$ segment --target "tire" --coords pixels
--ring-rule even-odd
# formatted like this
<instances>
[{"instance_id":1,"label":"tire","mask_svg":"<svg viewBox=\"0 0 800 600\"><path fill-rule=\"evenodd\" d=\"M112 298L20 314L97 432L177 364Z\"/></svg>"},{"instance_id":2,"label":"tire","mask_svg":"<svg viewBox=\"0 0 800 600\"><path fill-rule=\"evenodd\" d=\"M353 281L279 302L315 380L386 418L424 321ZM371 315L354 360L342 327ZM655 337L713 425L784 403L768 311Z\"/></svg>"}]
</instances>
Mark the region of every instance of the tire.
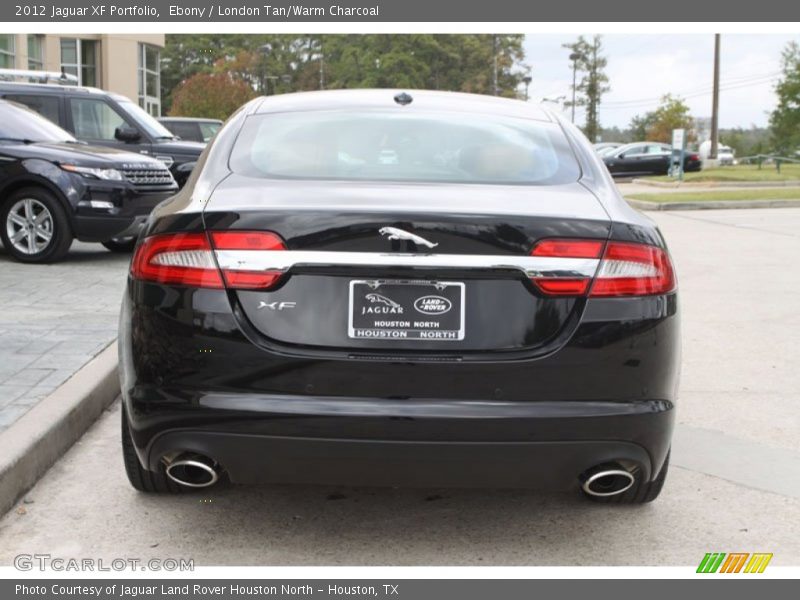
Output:
<instances>
[{"instance_id":1,"label":"tire","mask_svg":"<svg viewBox=\"0 0 800 600\"><path fill-rule=\"evenodd\" d=\"M663 465L657 477L652 481L643 481L637 476L632 486L623 493L612 496L592 496L584 494L594 502L606 504L645 504L654 501L659 495L664 485L669 466L670 454L668 453Z\"/></svg>"},{"instance_id":2,"label":"tire","mask_svg":"<svg viewBox=\"0 0 800 600\"><path fill-rule=\"evenodd\" d=\"M127 238L115 238L101 243L103 246L112 252L119 253L129 253L133 251L137 241L137 237L131 237Z\"/></svg>"},{"instance_id":3,"label":"tire","mask_svg":"<svg viewBox=\"0 0 800 600\"><path fill-rule=\"evenodd\" d=\"M26 187L13 192L0 208L0 237L7 252L17 261L29 263L51 263L62 259L68 251L73 241L73 236L67 215L61 203L50 191L41 187ZM11 239L23 232L27 232L17 239Z\"/></svg>"},{"instance_id":4,"label":"tire","mask_svg":"<svg viewBox=\"0 0 800 600\"><path fill-rule=\"evenodd\" d=\"M157 473L143 469L136 453L131 436L125 408L123 406L121 421L121 432L122 450L125 470L130 483L136 490L147 493L155 493L178 494L183 493L186 489L169 479L162 465Z\"/></svg>"}]
</instances>

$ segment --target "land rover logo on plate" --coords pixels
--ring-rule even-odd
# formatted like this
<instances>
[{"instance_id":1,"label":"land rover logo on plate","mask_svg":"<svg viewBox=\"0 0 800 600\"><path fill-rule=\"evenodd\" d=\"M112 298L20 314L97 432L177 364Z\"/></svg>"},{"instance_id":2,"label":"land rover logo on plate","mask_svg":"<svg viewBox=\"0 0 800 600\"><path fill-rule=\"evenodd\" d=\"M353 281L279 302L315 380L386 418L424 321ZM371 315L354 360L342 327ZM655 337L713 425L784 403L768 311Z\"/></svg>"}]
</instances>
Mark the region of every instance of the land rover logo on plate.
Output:
<instances>
[{"instance_id":1,"label":"land rover logo on plate","mask_svg":"<svg viewBox=\"0 0 800 600\"><path fill-rule=\"evenodd\" d=\"M429 295L418 298L414 303L414 308L420 313L428 315L439 315L444 314L450 311L452 307L452 302L445 297L434 295Z\"/></svg>"}]
</instances>

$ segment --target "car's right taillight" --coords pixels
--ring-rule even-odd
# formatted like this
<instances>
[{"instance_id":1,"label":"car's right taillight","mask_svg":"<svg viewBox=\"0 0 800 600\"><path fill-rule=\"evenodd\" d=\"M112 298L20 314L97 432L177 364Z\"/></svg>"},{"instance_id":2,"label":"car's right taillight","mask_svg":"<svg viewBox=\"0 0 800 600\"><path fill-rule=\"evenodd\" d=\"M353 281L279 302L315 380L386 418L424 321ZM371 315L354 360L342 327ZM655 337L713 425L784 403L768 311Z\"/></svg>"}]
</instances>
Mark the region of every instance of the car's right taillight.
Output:
<instances>
[{"instance_id":1,"label":"car's right taillight","mask_svg":"<svg viewBox=\"0 0 800 600\"><path fill-rule=\"evenodd\" d=\"M597 273L589 293L590 297L611 297L655 295L671 292L676 288L676 279L670 259L665 250L657 247L643 244L611 241L607 244Z\"/></svg>"},{"instance_id":2,"label":"car's right taillight","mask_svg":"<svg viewBox=\"0 0 800 600\"><path fill-rule=\"evenodd\" d=\"M223 231L204 233L175 233L154 235L145 239L137 248L131 263L131 276L136 279L174 285L219 289L226 287L233 289L268 289L276 285L282 276L282 272L234 268L218 269L215 251L239 251L246 255L252 252L286 250L285 242L275 233L258 231Z\"/></svg>"},{"instance_id":3,"label":"car's right taillight","mask_svg":"<svg viewBox=\"0 0 800 600\"><path fill-rule=\"evenodd\" d=\"M659 247L638 243L584 239L569 239L551 238L538 241L531 252L531 256L562 261L564 274L535 276L530 279L538 288L541 293L547 296L570 296L613 297L639 296L663 294L676 289L676 279L668 254Z\"/></svg>"}]
</instances>

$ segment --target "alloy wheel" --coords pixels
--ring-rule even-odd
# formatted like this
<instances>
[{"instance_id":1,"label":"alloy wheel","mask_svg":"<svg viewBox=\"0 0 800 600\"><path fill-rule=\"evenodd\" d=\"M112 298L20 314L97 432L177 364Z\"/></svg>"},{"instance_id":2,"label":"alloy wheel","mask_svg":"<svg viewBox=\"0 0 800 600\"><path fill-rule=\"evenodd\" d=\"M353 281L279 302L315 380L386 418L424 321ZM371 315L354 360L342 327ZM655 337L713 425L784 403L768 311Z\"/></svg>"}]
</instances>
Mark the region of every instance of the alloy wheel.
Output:
<instances>
[{"instance_id":1,"label":"alloy wheel","mask_svg":"<svg viewBox=\"0 0 800 600\"><path fill-rule=\"evenodd\" d=\"M54 233L54 220L52 214L45 204L34 198L23 198L12 205L6 219L6 228L8 239L15 249L22 253L30 255L38 254L46 249L52 241Z\"/></svg>"}]
</instances>

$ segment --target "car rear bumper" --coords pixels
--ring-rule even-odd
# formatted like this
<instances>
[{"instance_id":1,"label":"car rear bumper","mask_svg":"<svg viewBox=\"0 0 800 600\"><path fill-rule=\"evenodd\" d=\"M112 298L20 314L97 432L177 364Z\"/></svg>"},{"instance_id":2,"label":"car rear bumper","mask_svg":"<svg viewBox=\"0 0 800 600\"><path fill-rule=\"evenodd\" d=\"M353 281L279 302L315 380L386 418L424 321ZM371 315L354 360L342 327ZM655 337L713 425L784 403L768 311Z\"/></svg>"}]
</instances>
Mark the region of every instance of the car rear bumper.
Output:
<instances>
[{"instance_id":1,"label":"car rear bumper","mask_svg":"<svg viewBox=\"0 0 800 600\"><path fill-rule=\"evenodd\" d=\"M347 440L332 438L311 438L187 431L164 434L153 447L152 458L180 447L214 459L234 483L274 483L416 487L465 487L524 488L552 490L567 490L579 487L579 475L598 465L615 462L640 471L643 478L650 479L654 469L652 459L643 447L629 442L597 440L537 442L441 442L427 441ZM151 463L151 471L158 465Z\"/></svg>"},{"instance_id":2,"label":"car rear bumper","mask_svg":"<svg viewBox=\"0 0 800 600\"><path fill-rule=\"evenodd\" d=\"M203 454L220 464L232 481L239 483L262 483L266 482L412 486L509 487L568 489L577 485L579 474L601 463L618 462L639 471L646 480L658 472L668 452L674 419L674 405L668 401L616 402L514 402L295 397L221 393L197 395L191 407L175 410L183 404L180 392L139 388L128 395L133 440L141 461L150 470L157 470L164 456L185 452ZM160 406L172 405L175 409L152 411L154 397Z\"/></svg>"},{"instance_id":3,"label":"car rear bumper","mask_svg":"<svg viewBox=\"0 0 800 600\"><path fill-rule=\"evenodd\" d=\"M349 357L305 358L257 347L240 332L224 291L195 292L190 302L157 286L133 286L124 300L119 341L123 398L131 429L131 436L142 466L155 471L165 455L182 451L200 453L218 462L234 482L284 482L435 486L537 487L544 489L568 489L578 485L579 474L601 463L619 461L650 479L658 473L670 448L680 357L676 296L589 301L578 329L558 351L522 360L451 361L371 360Z\"/></svg>"}]
</instances>

